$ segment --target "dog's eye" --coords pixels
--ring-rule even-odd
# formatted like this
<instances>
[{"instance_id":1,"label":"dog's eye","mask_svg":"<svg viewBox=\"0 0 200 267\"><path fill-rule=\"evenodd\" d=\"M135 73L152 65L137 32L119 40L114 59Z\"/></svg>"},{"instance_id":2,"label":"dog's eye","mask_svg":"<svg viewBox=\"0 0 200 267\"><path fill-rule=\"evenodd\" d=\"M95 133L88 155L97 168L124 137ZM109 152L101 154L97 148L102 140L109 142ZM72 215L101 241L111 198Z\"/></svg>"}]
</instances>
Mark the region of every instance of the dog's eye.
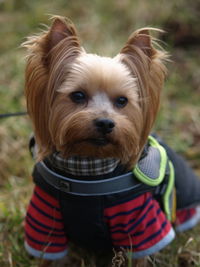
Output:
<instances>
[{"instance_id":1,"label":"dog's eye","mask_svg":"<svg viewBox=\"0 0 200 267\"><path fill-rule=\"evenodd\" d=\"M115 106L119 108L122 108L126 106L128 102L128 99L125 97L121 97L123 96L119 97L115 100Z\"/></svg>"},{"instance_id":2,"label":"dog's eye","mask_svg":"<svg viewBox=\"0 0 200 267\"><path fill-rule=\"evenodd\" d=\"M80 91L75 91L77 92L72 92L70 95L71 100L75 103L82 104L84 104L86 102L87 98L84 92Z\"/></svg>"}]
</instances>

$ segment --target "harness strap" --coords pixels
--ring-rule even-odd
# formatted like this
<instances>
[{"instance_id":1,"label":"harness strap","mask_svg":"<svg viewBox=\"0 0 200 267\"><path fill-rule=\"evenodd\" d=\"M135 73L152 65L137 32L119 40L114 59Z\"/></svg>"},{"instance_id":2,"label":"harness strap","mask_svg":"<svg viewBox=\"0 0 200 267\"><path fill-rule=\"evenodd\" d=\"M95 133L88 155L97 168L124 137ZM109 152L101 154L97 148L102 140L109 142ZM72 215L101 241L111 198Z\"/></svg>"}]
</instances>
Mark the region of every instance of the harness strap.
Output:
<instances>
[{"instance_id":1,"label":"harness strap","mask_svg":"<svg viewBox=\"0 0 200 267\"><path fill-rule=\"evenodd\" d=\"M167 169L168 163L168 159L167 154L165 150L153 136L149 136L148 139L149 147L148 151L148 155L144 158L140 160L138 162L133 170L133 172L135 175L141 182L146 184L150 186L156 186L162 183L165 177L168 173Z\"/></svg>"},{"instance_id":2,"label":"harness strap","mask_svg":"<svg viewBox=\"0 0 200 267\"><path fill-rule=\"evenodd\" d=\"M89 181L72 179L58 174L54 172L47 167L44 162L38 162L35 166L36 169L41 175L46 182L55 188L64 192L75 195L84 196L94 196L107 195L115 193L119 193L134 189L135 193L151 191L155 191L157 187L150 186L140 182L137 178L136 179L131 171L125 174L111 178L106 179L102 180Z\"/></svg>"},{"instance_id":3,"label":"harness strap","mask_svg":"<svg viewBox=\"0 0 200 267\"><path fill-rule=\"evenodd\" d=\"M174 170L173 165L168 158L166 151L153 136L149 136L148 141L148 152L146 156L141 158L131 172L126 173L118 176L106 179L88 181L75 179L63 176L53 171L43 162L38 162L35 166L35 173L40 173L40 182L43 181L54 189L73 195L82 196L98 196L109 195L117 193L121 193L132 190L135 195L147 192L152 192L156 198L160 199L165 213L168 219L173 221L175 217L173 215L175 210L175 206L174 175ZM30 148L35 147L35 142L31 143Z\"/></svg>"}]
</instances>

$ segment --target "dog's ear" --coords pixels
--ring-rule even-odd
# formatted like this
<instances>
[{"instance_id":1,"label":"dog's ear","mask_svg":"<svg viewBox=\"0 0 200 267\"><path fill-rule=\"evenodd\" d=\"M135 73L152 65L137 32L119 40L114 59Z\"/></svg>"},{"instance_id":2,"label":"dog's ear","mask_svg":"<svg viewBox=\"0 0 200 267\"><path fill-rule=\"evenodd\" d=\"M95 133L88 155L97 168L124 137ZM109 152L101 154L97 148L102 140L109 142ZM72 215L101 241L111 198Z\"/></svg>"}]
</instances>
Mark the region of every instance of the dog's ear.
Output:
<instances>
[{"instance_id":1,"label":"dog's ear","mask_svg":"<svg viewBox=\"0 0 200 267\"><path fill-rule=\"evenodd\" d=\"M52 25L49 30L48 37L48 49L50 50L53 48L62 41L67 38L76 40L78 42L74 42L74 45L78 47L80 46L77 35L76 29L73 23L68 19L58 16L54 16L52 19L53 21Z\"/></svg>"},{"instance_id":2,"label":"dog's ear","mask_svg":"<svg viewBox=\"0 0 200 267\"><path fill-rule=\"evenodd\" d=\"M133 33L129 38L126 44L121 51L121 53L130 54L135 52L135 50L140 49L144 54L150 58L156 53L156 50L153 48L152 43L152 38L149 33L149 30L147 29L142 29Z\"/></svg>"}]
</instances>

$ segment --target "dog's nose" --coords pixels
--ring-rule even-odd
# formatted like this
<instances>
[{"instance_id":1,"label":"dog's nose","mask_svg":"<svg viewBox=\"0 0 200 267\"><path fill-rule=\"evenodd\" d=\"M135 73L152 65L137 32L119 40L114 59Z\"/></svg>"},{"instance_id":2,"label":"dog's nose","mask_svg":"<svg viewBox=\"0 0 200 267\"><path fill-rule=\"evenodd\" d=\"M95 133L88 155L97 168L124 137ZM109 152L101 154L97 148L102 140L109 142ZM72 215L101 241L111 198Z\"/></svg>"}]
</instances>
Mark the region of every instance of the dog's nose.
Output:
<instances>
[{"instance_id":1,"label":"dog's nose","mask_svg":"<svg viewBox=\"0 0 200 267\"><path fill-rule=\"evenodd\" d=\"M95 125L97 129L97 131L98 131L104 134L108 134L108 133L112 132L112 131L115 126L115 124L113 120L105 118L99 118L95 120L94 121Z\"/></svg>"}]
</instances>

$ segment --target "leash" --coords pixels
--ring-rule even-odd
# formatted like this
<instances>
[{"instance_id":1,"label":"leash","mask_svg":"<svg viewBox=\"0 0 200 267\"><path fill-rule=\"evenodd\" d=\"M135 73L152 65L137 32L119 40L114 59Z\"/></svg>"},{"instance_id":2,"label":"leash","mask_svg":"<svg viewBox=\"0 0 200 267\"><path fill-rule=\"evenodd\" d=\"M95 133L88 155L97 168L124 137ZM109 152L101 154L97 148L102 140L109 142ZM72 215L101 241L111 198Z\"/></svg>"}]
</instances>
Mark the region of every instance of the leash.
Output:
<instances>
[{"instance_id":1,"label":"leash","mask_svg":"<svg viewBox=\"0 0 200 267\"><path fill-rule=\"evenodd\" d=\"M29 114L26 112L17 112L15 113L8 113L0 114L0 119L11 117L18 116L23 116Z\"/></svg>"}]
</instances>

